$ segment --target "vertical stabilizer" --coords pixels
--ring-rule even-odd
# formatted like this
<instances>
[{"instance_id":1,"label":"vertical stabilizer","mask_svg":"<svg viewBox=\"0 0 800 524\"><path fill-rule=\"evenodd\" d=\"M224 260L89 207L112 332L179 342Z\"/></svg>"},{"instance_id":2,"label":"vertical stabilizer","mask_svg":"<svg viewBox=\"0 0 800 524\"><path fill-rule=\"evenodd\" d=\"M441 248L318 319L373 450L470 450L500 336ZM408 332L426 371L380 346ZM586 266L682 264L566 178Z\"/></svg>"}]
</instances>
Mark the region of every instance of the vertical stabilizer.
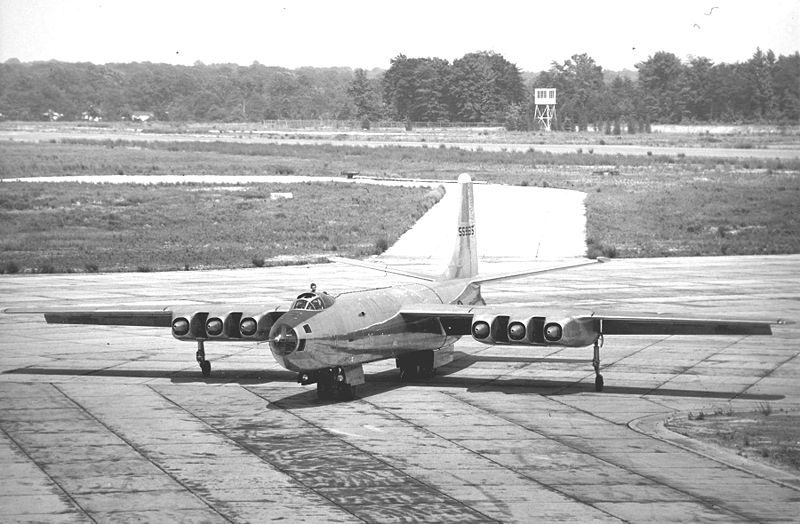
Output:
<instances>
[{"instance_id":1,"label":"vertical stabilizer","mask_svg":"<svg viewBox=\"0 0 800 524\"><path fill-rule=\"evenodd\" d=\"M463 172L458 178L458 182L461 193L457 230L457 243L452 258L442 279L456 279L472 277L478 274L477 245L475 225L473 188L471 177Z\"/></svg>"}]
</instances>

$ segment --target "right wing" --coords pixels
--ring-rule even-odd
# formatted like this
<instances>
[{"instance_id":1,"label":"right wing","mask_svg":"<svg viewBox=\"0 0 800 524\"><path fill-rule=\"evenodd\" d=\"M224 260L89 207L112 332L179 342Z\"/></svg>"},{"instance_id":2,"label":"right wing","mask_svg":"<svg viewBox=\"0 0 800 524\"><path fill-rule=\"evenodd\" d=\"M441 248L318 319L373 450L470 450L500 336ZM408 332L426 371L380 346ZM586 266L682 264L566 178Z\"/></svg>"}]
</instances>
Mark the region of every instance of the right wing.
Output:
<instances>
[{"instance_id":1,"label":"right wing","mask_svg":"<svg viewBox=\"0 0 800 524\"><path fill-rule=\"evenodd\" d=\"M220 341L267 340L271 325L288 310L284 305L251 305L199 304L197 305L117 308L107 307L23 308L7 308L1 311L8 314L43 314L47 323L56 324L80 324L126 326L159 327L171 328L172 335L181 340L216 340Z\"/></svg>"},{"instance_id":2,"label":"right wing","mask_svg":"<svg viewBox=\"0 0 800 524\"><path fill-rule=\"evenodd\" d=\"M47 323L60 324L85 324L157 327L170 327L173 315L172 311L169 307L140 309L136 308L124 309L100 308L94 309L78 307L74 308L5 308L2 313L13 314L43 314Z\"/></svg>"}]
</instances>

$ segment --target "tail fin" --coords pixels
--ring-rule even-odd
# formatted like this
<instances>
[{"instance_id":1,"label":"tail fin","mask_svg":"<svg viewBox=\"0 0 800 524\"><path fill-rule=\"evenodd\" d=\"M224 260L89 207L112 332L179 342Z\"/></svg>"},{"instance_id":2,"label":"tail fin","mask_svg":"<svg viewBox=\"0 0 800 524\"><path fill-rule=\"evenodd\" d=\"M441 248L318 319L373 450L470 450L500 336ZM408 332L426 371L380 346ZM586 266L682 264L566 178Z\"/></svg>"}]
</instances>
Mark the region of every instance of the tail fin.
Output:
<instances>
[{"instance_id":1,"label":"tail fin","mask_svg":"<svg viewBox=\"0 0 800 524\"><path fill-rule=\"evenodd\" d=\"M478 275L477 244L475 226L473 187L471 177L463 172L458 179L461 192L461 200L458 221L458 240L453 255L446 271L442 276L443 280L467 278Z\"/></svg>"}]
</instances>

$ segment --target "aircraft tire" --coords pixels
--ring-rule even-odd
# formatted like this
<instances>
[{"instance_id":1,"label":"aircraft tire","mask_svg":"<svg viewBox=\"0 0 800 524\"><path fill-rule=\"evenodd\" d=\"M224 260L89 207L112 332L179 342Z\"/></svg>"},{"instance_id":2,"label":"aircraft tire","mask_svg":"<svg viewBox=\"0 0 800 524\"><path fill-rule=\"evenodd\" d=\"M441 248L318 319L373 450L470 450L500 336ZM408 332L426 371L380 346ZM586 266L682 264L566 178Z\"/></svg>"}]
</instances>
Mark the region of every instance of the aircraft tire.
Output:
<instances>
[{"instance_id":1,"label":"aircraft tire","mask_svg":"<svg viewBox=\"0 0 800 524\"><path fill-rule=\"evenodd\" d=\"M319 400L332 400L334 391L331 384L323 380L317 381L317 396Z\"/></svg>"},{"instance_id":2,"label":"aircraft tire","mask_svg":"<svg viewBox=\"0 0 800 524\"><path fill-rule=\"evenodd\" d=\"M597 392L602 392L603 390L604 384L604 380L602 375L598 374L596 377L595 382L595 388Z\"/></svg>"},{"instance_id":3,"label":"aircraft tire","mask_svg":"<svg viewBox=\"0 0 800 524\"><path fill-rule=\"evenodd\" d=\"M337 392L340 400L353 400L355 397L355 391L356 387L348 384L342 384Z\"/></svg>"},{"instance_id":4,"label":"aircraft tire","mask_svg":"<svg viewBox=\"0 0 800 524\"><path fill-rule=\"evenodd\" d=\"M210 377L211 373L211 362L205 360L200 362L200 366L203 377Z\"/></svg>"}]
</instances>

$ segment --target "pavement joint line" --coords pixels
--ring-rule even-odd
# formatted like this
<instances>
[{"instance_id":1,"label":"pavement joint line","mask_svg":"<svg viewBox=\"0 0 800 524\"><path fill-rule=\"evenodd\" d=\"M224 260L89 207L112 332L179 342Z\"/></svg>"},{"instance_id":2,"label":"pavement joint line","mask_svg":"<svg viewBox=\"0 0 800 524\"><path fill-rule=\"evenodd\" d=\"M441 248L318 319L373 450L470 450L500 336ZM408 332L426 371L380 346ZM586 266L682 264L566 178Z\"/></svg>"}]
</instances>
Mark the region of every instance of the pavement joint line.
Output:
<instances>
[{"instance_id":1,"label":"pavement joint line","mask_svg":"<svg viewBox=\"0 0 800 524\"><path fill-rule=\"evenodd\" d=\"M751 389L770 376L781 367L795 359L800 355L800 350L796 350L794 354L782 361L778 364L772 368L768 370L765 374L760 377L752 384L748 386L739 393L734 396L733 399L738 399L741 395L745 395L747 391Z\"/></svg>"},{"instance_id":2,"label":"pavement joint line","mask_svg":"<svg viewBox=\"0 0 800 524\"><path fill-rule=\"evenodd\" d=\"M402 417L398 414L376 405L368 401L363 401L379 410L385 412L417 429L435 436L446 441L470 454L475 455L489 462L502 469L510 471L523 477L547 491L560 495L571 501L589 506L602 513L616 519L623 520L607 511L594 505L593 503L582 500L553 486L547 485L523 472L499 462L485 455L470 449L455 440L444 437L429 428L424 427L417 424L411 420ZM442 391L443 394L458 402L460 402L480 411L486 412L493 416L517 426L532 433L537 434L547 439L547 437L536 431L525 427L513 421L507 419L496 413L489 412L481 408L463 400L446 391Z\"/></svg>"},{"instance_id":3,"label":"pavement joint line","mask_svg":"<svg viewBox=\"0 0 800 524\"><path fill-rule=\"evenodd\" d=\"M4 428L0 427L0 431L20 450L30 462L38 468L60 491L82 514L84 516L93 522L97 522L80 504L58 481L43 468L41 464L32 458L31 456L20 443L9 434Z\"/></svg>"},{"instance_id":4,"label":"pavement joint line","mask_svg":"<svg viewBox=\"0 0 800 524\"><path fill-rule=\"evenodd\" d=\"M656 486L660 486L684 495L692 499L711 510L718 510L751 522L754 519L721 505L714 501L702 498L689 491L672 486L650 476L637 471L631 467L618 464L608 459L597 456L593 450L589 448L585 449L573 442L563 440L557 436L551 436L545 431L531 429L498 413L492 413L461 398L453 396L453 398L475 409L491 414L523 429L530 431L579 453L587 455L598 461L611 465L629 473L644 479ZM546 398L573 410L586 414L604 420L587 410L569 405L557 399ZM583 504L595 507L591 502L582 500L574 496L561 493ZM609 513L613 518L622 518L615 515ZM598 507L598 510L608 513ZM451 395L446 392L442 392L446 395ZM623 425L611 422L614 425Z\"/></svg>"},{"instance_id":5,"label":"pavement joint line","mask_svg":"<svg viewBox=\"0 0 800 524\"><path fill-rule=\"evenodd\" d=\"M675 432L666 427L665 413L657 415L647 415L630 421L627 426L638 433L678 447L689 452L766 481L774 483L800 493L800 476L789 471L741 457L732 452L711 444L708 444ZM796 478L798 483L796 485L779 480L778 476L792 476ZM669 418L689 413L685 411L675 411L667 415Z\"/></svg>"},{"instance_id":6,"label":"pavement joint line","mask_svg":"<svg viewBox=\"0 0 800 524\"><path fill-rule=\"evenodd\" d=\"M151 458L142 450L131 441L115 431L77 401L71 397L56 384L51 384L59 393L112 434L114 435L127 445L147 461L197 499L215 513L228 522L234 522L206 500L196 493L179 479L166 470L157 462Z\"/></svg>"},{"instance_id":7,"label":"pavement joint line","mask_svg":"<svg viewBox=\"0 0 800 524\"><path fill-rule=\"evenodd\" d=\"M365 520L329 498L293 475L278 464L260 455L258 451L230 436L208 422L188 408L179 404L156 389L148 385L147 387L164 399L188 414L223 438L262 462L266 464L290 478L294 482L306 489L316 494L327 501L333 506L338 508L357 519L366 522ZM243 385L242 389L271 404L273 403ZM283 410L295 416L298 416L285 409ZM300 416L299 418L305 422Z\"/></svg>"},{"instance_id":8,"label":"pavement joint line","mask_svg":"<svg viewBox=\"0 0 800 524\"><path fill-rule=\"evenodd\" d=\"M674 379L684 375L689 371L696 368L701 364L707 362L712 358L722 353L748 337L747 335L739 337L734 341L721 347L717 350L710 353L705 357L699 360L695 361L692 365L685 368L681 371L673 375L657 387L654 391L663 387L674 380ZM731 398L728 399L729 402L737 398L758 381L755 382L738 393L734 394Z\"/></svg>"},{"instance_id":9,"label":"pavement joint line","mask_svg":"<svg viewBox=\"0 0 800 524\"><path fill-rule=\"evenodd\" d=\"M443 497L452 501L456 504L462 506L494 523L499 521L470 506L464 502L453 497L445 493L438 488L407 473L387 460L380 457L371 452L361 449L355 444L344 439L341 435L331 432L320 425L301 416L289 409L280 406L280 403L274 403L248 387L242 389L244 389L272 405L276 405L283 411L292 415L310 426L326 433L332 438L385 465L388 469L393 470L399 473L403 476L411 479ZM386 410L376 406L370 402L359 398L357 401L371 406L375 409L382 412ZM312 488L308 488L315 492L317 491ZM339 505L330 501L334 504Z\"/></svg>"}]
</instances>

